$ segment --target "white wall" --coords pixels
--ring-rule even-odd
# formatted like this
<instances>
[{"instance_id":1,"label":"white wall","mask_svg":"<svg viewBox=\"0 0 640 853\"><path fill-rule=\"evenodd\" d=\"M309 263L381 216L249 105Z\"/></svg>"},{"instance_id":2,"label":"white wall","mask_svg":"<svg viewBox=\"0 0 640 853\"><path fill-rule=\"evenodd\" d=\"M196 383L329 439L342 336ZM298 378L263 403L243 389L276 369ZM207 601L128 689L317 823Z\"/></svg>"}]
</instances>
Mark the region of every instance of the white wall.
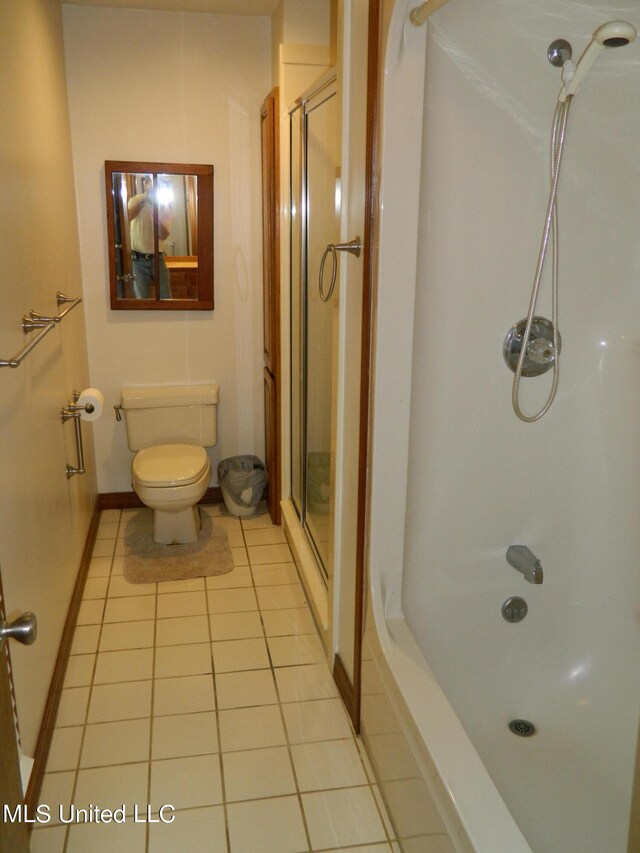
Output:
<instances>
[{"instance_id":1,"label":"white wall","mask_svg":"<svg viewBox=\"0 0 640 853\"><path fill-rule=\"evenodd\" d=\"M91 424L83 424L87 474L66 480L65 464L76 464L73 423L62 424L59 411L70 399L75 388L87 387L88 375L83 306L79 305L26 358L18 369L0 369L0 444L2 448L2 487L0 491L0 558L7 616L12 619L24 610L34 610L39 622L38 642L31 648L12 643L11 650L23 747L28 754L33 751L96 495ZM0 323L0 358L8 359L20 351L27 340L20 327L21 316L33 308L45 314L57 313L55 294L58 289L75 296L82 295L60 8L54 0L24 0L15 4L4 4L0 37L3 120L0 135L3 204L0 213L0 247L3 263Z\"/></svg>"},{"instance_id":2,"label":"white wall","mask_svg":"<svg viewBox=\"0 0 640 853\"><path fill-rule=\"evenodd\" d=\"M219 442L211 452L213 462L236 453L264 453L262 366L262 294L260 104L271 87L270 20L263 18L172 13L65 6L63 18L83 275L86 280L86 305L91 383L103 390L109 407L118 402L122 384L212 381L220 383ZM214 268L215 310L211 312L165 312L113 311L109 308L104 179L104 161L110 159L214 164ZM109 414L95 425L99 492L130 491L130 455L123 426Z\"/></svg>"}]
</instances>

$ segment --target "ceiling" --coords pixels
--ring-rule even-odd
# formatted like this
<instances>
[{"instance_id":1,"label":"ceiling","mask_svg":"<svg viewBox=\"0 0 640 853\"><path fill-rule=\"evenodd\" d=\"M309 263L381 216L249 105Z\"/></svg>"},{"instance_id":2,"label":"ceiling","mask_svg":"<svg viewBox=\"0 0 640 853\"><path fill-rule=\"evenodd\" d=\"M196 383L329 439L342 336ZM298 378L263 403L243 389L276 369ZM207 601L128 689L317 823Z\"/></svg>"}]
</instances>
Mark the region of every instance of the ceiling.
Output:
<instances>
[{"instance_id":1,"label":"ceiling","mask_svg":"<svg viewBox=\"0 0 640 853\"><path fill-rule=\"evenodd\" d=\"M165 11L174 11L240 15L271 16L278 4L279 0L70 0L71 5L98 6L131 9L139 9Z\"/></svg>"}]
</instances>

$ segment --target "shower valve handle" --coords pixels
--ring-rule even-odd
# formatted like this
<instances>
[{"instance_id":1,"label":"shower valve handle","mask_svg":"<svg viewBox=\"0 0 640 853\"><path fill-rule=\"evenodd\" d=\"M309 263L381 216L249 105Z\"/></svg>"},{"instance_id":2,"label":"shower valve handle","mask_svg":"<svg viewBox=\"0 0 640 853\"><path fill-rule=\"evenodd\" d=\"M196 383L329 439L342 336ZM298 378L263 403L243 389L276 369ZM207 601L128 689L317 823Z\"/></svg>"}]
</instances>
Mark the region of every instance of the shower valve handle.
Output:
<instances>
[{"instance_id":1,"label":"shower valve handle","mask_svg":"<svg viewBox=\"0 0 640 853\"><path fill-rule=\"evenodd\" d=\"M555 349L552 341L548 341L542 338L530 338L529 342L526 348L526 353L529 360L534 364L540 366L545 366L552 365L555 355Z\"/></svg>"}]
</instances>

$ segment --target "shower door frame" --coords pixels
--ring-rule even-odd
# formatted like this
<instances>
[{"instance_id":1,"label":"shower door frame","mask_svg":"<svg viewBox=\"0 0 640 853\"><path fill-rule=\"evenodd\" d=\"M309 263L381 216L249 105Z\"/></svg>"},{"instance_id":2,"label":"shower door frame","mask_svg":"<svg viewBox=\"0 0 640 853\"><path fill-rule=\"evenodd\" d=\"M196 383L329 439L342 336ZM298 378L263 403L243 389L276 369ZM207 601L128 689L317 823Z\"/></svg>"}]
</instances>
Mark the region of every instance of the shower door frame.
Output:
<instances>
[{"instance_id":1,"label":"shower door frame","mask_svg":"<svg viewBox=\"0 0 640 853\"><path fill-rule=\"evenodd\" d=\"M336 566L336 576L329 579L327 594L328 613L323 611L318 589L322 582L320 569L315 572L316 579L307 574L305 551L314 564L311 546L306 547L306 538L293 488L295 476L291 465L294 449L292 427L297 401L291 398L295 376L289 375L288 411L283 412L283 435L287 435L287 479L291 488L289 497L282 502L284 523L288 538L294 545L295 558L301 568L301 576L325 644L334 679L356 731L360 725L361 656L364 603L366 594L365 561L367 550L367 537L370 395L372 360L372 332L374 324L374 274L377 249L375 236L378 200L379 119L380 53L384 12L383 0L345 0L341 30L345 80L339 71L338 80L341 102L347 92L360 99L361 109L357 121L364 138L357 168L361 170L361 179L345 193L345 172L342 176L344 195L356 202L351 211L359 210L362 220L356 227L362 238L360 310L361 328L358 405L359 414L355 415L356 441L349 455L357 467L351 534L354 538L352 561L348 566ZM294 242L291 227L295 211L286 209L291 200L293 153L287 152L288 167L288 186L283 184L283 198L287 199L283 221L283 233ZM302 260L293 256L293 245L286 245L283 257L289 257L289 294L292 290L294 265ZM281 137L291 141L291 117L300 106L304 95L287 109L287 125ZM339 625L340 636L336 639L334 622L343 613L350 617L351 625ZM295 305L289 305L284 322L290 326L285 345L291 340L291 327ZM345 221L343 239L353 239L352 225ZM359 46L354 50L354 34L359 38L364 37L364 56ZM353 118L350 110L348 118L342 112L342 120L351 123ZM343 146L350 135L342 128ZM350 149L346 156L350 164L353 153ZM343 586L334 590L334 581ZM317 83L306 92L316 91ZM287 364L292 367L292 352Z\"/></svg>"},{"instance_id":2,"label":"shower door frame","mask_svg":"<svg viewBox=\"0 0 640 853\"><path fill-rule=\"evenodd\" d=\"M330 571L316 543L313 532L308 523L307 466L307 450L308 338L307 329L308 315L308 288L313 285L309 278L308 159L307 155L308 115L331 99L338 97L336 68L330 68L312 87L299 98L289 112L290 149L292 153L289 164L293 167L293 139L292 122L294 114L300 111L301 123L300 141L301 153L299 161L301 169L300 188L301 241L300 258L301 275L300 280L300 376L299 399L300 445L298 458L300 487L299 507L294 485L296 459L293 453L290 474L290 487L292 502L319 569L319 574L325 588L329 590ZM298 354L291 346L291 396L293 400L293 363ZM292 292L295 280L293 269L289 272ZM293 438L294 431L292 406L290 430ZM330 482L330 501L333 500L333 477ZM292 301L291 331L295 324ZM291 173L289 187L293 187L293 175ZM292 208L295 202L292 196L290 203ZM291 246L295 242L292 233ZM331 554L327 560L331 563Z\"/></svg>"}]
</instances>

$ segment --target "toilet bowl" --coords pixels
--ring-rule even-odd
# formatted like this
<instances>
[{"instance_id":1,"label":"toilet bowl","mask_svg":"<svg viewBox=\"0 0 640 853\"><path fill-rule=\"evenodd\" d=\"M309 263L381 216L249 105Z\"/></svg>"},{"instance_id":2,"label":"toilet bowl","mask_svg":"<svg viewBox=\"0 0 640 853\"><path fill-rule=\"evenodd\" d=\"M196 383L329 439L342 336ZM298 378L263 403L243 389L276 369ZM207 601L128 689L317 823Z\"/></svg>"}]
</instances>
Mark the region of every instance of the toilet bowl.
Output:
<instances>
[{"instance_id":1,"label":"toilet bowl","mask_svg":"<svg viewBox=\"0 0 640 853\"><path fill-rule=\"evenodd\" d=\"M204 496L211 479L211 464L205 448L216 444L217 436L216 413L219 389L217 385L207 384L194 386L128 387L121 391L121 407L125 417L128 447L137 453L132 460L131 477L133 489L143 503L154 511L153 540L164 545L196 543L201 524L197 503Z\"/></svg>"},{"instance_id":2,"label":"toilet bowl","mask_svg":"<svg viewBox=\"0 0 640 853\"><path fill-rule=\"evenodd\" d=\"M196 445L172 444L146 448L137 453L132 464L132 484L135 492L143 503L154 510L153 527L153 540L162 544L188 543L197 541L201 524L199 512L196 505L205 493L211 478L211 465L205 449Z\"/></svg>"}]
</instances>

